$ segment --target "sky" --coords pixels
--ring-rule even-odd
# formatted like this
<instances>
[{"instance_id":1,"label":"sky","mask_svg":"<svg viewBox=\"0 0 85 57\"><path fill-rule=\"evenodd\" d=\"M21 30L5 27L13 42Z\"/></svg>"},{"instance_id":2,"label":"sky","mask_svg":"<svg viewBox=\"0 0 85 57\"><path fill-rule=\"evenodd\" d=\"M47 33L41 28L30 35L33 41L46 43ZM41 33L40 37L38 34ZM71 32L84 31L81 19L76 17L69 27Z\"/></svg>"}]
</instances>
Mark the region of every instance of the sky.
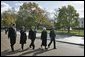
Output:
<instances>
[{"instance_id":1,"label":"sky","mask_svg":"<svg viewBox=\"0 0 85 57\"><path fill-rule=\"evenodd\" d=\"M24 2L34 2L38 4L40 8L44 9L48 12L51 14L49 14L51 19L52 17L53 19L54 14L54 10L62 7L63 6L72 5L77 11L78 14L79 12L79 17L82 18L83 17L84 19L84 1L1 1L1 13L4 13L2 12L9 10L7 9L11 9L14 8L16 12L19 11L19 7L22 5L23 5Z\"/></svg>"}]
</instances>

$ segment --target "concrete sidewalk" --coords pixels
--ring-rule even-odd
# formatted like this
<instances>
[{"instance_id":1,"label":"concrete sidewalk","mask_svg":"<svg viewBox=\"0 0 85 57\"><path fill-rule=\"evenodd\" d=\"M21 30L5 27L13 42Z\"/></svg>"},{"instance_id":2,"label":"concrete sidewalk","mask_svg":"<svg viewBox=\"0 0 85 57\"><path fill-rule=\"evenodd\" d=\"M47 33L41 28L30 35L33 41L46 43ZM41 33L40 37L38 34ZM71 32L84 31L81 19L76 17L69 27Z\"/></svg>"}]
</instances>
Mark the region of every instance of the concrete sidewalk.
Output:
<instances>
[{"instance_id":1,"label":"concrete sidewalk","mask_svg":"<svg viewBox=\"0 0 85 57\"><path fill-rule=\"evenodd\" d=\"M84 37L74 36L62 35L56 35L56 41L59 42L67 43L71 44L80 45L84 45ZM41 36L41 33L37 33L36 36L38 38L42 37ZM47 38L50 39L49 34L48 34ZM26 32L27 35L30 33ZM20 34L18 31L17 34Z\"/></svg>"},{"instance_id":2,"label":"concrete sidewalk","mask_svg":"<svg viewBox=\"0 0 85 57\"><path fill-rule=\"evenodd\" d=\"M80 45L84 45L84 37L72 36L68 37L67 37L63 39L56 39L56 41L63 42L71 44Z\"/></svg>"},{"instance_id":3,"label":"concrete sidewalk","mask_svg":"<svg viewBox=\"0 0 85 57\"><path fill-rule=\"evenodd\" d=\"M1 56L84 56L84 46L76 45L68 44L66 43L56 42L57 49L53 49L53 43L51 46L48 50L45 50L40 47L41 45L41 40L40 39L36 39L35 42L35 50L34 50L30 48L29 50L28 46L29 46L31 41L28 39L27 40L26 44L25 44L23 52L21 49L21 46L19 42L20 40L20 35L18 34L16 39L16 43L14 47L15 47L15 52L11 52L11 50L9 40L7 37L8 36L4 34L6 33L1 32ZM48 45L49 41L49 39L47 42Z\"/></svg>"}]
</instances>

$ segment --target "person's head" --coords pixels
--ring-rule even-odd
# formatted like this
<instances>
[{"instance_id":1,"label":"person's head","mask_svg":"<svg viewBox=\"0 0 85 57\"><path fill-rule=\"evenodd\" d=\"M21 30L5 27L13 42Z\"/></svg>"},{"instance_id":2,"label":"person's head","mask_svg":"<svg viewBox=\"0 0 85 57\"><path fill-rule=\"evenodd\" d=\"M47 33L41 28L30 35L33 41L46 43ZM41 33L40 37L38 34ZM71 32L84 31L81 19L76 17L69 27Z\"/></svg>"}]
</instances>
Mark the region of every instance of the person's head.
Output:
<instances>
[{"instance_id":1,"label":"person's head","mask_svg":"<svg viewBox=\"0 0 85 57\"><path fill-rule=\"evenodd\" d=\"M15 27L15 24L12 24L12 27Z\"/></svg>"},{"instance_id":2,"label":"person's head","mask_svg":"<svg viewBox=\"0 0 85 57\"><path fill-rule=\"evenodd\" d=\"M45 31L46 29L44 26L43 30Z\"/></svg>"},{"instance_id":3,"label":"person's head","mask_svg":"<svg viewBox=\"0 0 85 57\"><path fill-rule=\"evenodd\" d=\"M29 29L30 30L32 30L31 26Z\"/></svg>"},{"instance_id":4,"label":"person's head","mask_svg":"<svg viewBox=\"0 0 85 57\"><path fill-rule=\"evenodd\" d=\"M33 30L36 28L33 26L30 28Z\"/></svg>"},{"instance_id":5,"label":"person's head","mask_svg":"<svg viewBox=\"0 0 85 57\"><path fill-rule=\"evenodd\" d=\"M35 27L34 30L35 31L38 29Z\"/></svg>"},{"instance_id":6,"label":"person's head","mask_svg":"<svg viewBox=\"0 0 85 57\"><path fill-rule=\"evenodd\" d=\"M25 28L23 25L22 27L23 31Z\"/></svg>"},{"instance_id":7,"label":"person's head","mask_svg":"<svg viewBox=\"0 0 85 57\"><path fill-rule=\"evenodd\" d=\"M54 30L55 28L53 26L51 30Z\"/></svg>"}]
</instances>

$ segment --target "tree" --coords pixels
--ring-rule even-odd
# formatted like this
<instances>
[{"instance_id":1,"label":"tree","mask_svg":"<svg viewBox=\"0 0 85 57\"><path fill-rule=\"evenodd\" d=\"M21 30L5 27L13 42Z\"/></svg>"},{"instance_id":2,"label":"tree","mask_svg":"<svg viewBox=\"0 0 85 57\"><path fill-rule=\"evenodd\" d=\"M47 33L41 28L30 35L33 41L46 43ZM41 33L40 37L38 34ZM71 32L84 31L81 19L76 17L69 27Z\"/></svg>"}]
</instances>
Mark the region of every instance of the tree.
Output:
<instances>
[{"instance_id":1,"label":"tree","mask_svg":"<svg viewBox=\"0 0 85 57\"><path fill-rule=\"evenodd\" d=\"M2 13L2 17L3 21L2 19L2 24L5 26L10 26L11 24L15 24L16 20L15 14L10 10L7 10L9 11L4 11L6 12Z\"/></svg>"},{"instance_id":2,"label":"tree","mask_svg":"<svg viewBox=\"0 0 85 57\"><path fill-rule=\"evenodd\" d=\"M24 25L27 29L28 28L31 26L35 26L39 27L39 25L44 25L49 23L45 23L50 21L47 20L45 13L44 15L45 11L46 10L41 9L38 4L37 4L33 2L34 3L28 2L30 3L23 3L22 7L21 5L20 8L20 9L18 13L17 22L16 20L17 27Z\"/></svg>"},{"instance_id":3,"label":"tree","mask_svg":"<svg viewBox=\"0 0 85 57\"><path fill-rule=\"evenodd\" d=\"M64 6L61 8L59 8L59 13L57 18L56 16L57 20L58 24L59 23L61 27L67 27L68 31L69 34L70 30L70 27L74 27L78 25L79 24L78 20L79 16L79 12L78 14L77 12L73 6L70 5L66 6L68 7Z\"/></svg>"}]
</instances>

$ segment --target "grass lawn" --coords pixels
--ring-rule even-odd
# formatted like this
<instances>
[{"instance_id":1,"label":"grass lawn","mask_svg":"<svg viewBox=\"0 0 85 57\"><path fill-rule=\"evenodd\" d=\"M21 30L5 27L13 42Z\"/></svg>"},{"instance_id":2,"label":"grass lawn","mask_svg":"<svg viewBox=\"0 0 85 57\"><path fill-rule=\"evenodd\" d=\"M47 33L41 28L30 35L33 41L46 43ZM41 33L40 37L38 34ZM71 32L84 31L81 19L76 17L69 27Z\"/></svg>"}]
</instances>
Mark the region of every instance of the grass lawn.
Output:
<instances>
[{"instance_id":1,"label":"grass lawn","mask_svg":"<svg viewBox=\"0 0 85 57\"><path fill-rule=\"evenodd\" d=\"M83 36L84 36L84 30L71 30L69 34L67 30L65 30L61 31L63 30L57 30L57 33L62 34L72 35Z\"/></svg>"},{"instance_id":2,"label":"grass lawn","mask_svg":"<svg viewBox=\"0 0 85 57\"><path fill-rule=\"evenodd\" d=\"M56 34L60 34L64 35L62 34L69 35L73 35L80 36L84 36L84 30L71 30L69 34L67 30L62 30L64 31L60 30L55 30L56 32ZM37 31L41 33L42 31L43 30L39 30ZM47 30L48 33L51 31Z\"/></svg>"},{"instance_id":3,"label":"grass lawn","mask_svg":"<svg viewBox=\"0 0 85 57\"><path fill-rule=\"evenodd\" d=\"M36 31L41 33L43 31L41 30ZM51 30L47 30L48 34L50 31Z\"/></svg>"}]
</instances>

